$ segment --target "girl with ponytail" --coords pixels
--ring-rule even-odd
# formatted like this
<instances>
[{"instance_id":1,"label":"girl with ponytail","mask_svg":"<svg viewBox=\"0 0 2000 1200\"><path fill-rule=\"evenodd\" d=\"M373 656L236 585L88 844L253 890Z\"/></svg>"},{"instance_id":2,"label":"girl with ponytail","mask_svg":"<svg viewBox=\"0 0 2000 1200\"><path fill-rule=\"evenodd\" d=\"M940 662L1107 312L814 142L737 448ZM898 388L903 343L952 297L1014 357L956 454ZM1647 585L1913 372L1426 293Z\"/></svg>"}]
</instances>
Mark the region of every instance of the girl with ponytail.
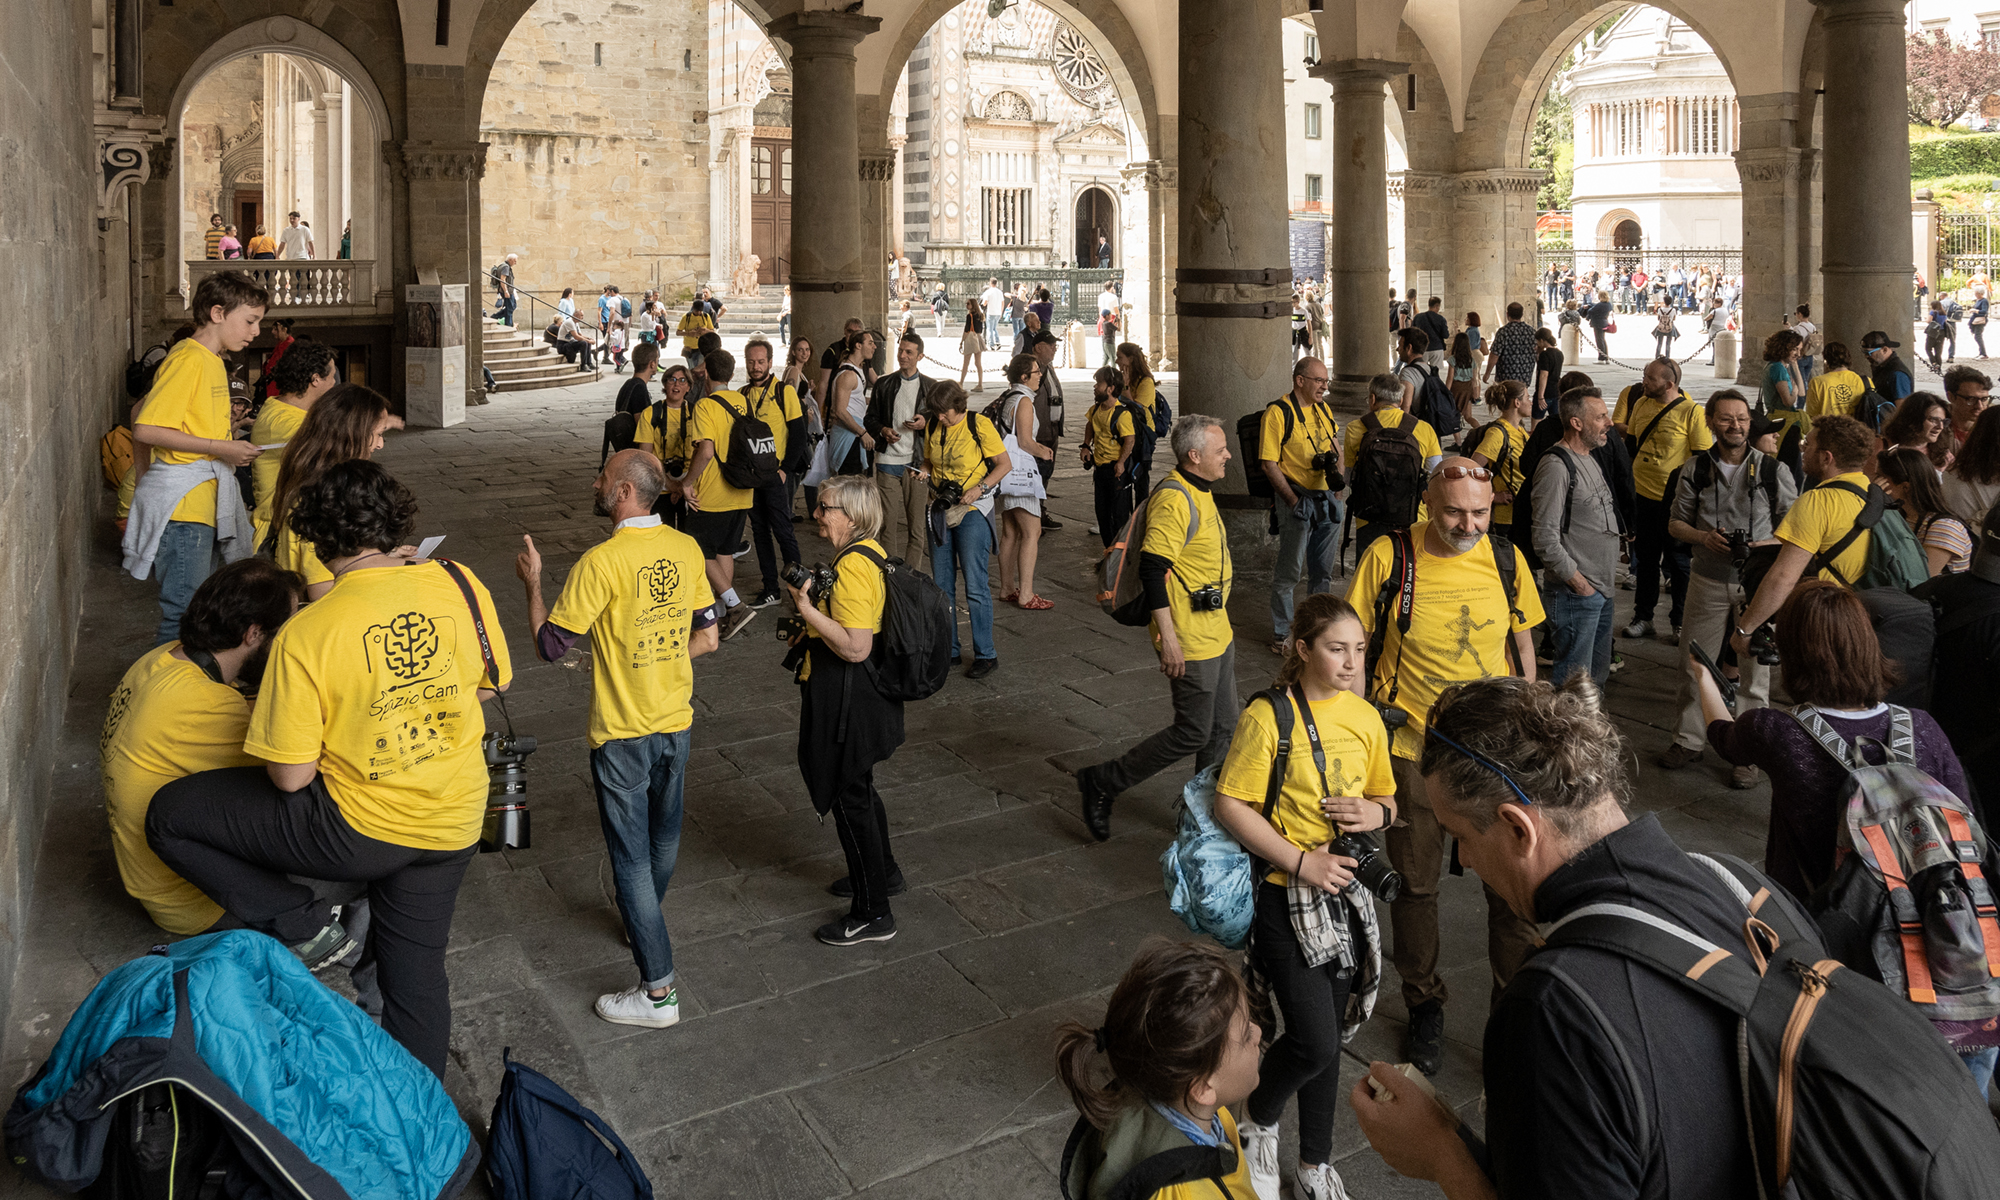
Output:
<instances>
[{"instance_id":1,"label":"girl with ponytail","mask_svg":"<svg viewBox=\"0 0 2000 1200\"><path fill-rule=\"evenodd\" d=\"M1484 399L1495 420L1478 430L1466 443L1475 462L1492 470L1494 495L1490 528L1501 531L1509 530L1513 522L1513 499L1526 484L1522 465L1529 434L1531 399L1526 384L1519 380L1505 379L1494 382L1485 390Z\"/></svg>"}]
</instances>

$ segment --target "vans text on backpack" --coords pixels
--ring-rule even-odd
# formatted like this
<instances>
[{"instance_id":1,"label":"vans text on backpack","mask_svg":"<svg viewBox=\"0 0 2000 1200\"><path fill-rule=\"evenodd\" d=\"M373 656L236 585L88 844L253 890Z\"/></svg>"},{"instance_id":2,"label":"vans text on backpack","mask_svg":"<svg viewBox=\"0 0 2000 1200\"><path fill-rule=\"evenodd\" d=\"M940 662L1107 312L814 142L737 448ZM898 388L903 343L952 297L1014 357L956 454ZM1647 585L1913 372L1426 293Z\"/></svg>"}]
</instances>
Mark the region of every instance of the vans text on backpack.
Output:
<instances>
[{"instance_id":1,"label":"vans text on backpack","mask_svg":"<svg viewBox=\"0 0 2000 1200\"><path fill-rule=\"evenodd\" d=\"M1917 1197L1962 1200L1991 1196L2000 1173L2000 1133L1966 1070L1941 1037L1909 1003L1829 956L1808 924L1796 923L1765 877L1735 858L1690 856L1716 874L1745 911L1743 947L1726 948L1653 913L1613 903L1587 905L1552 925L1544 947L1587 946L1617 954L1703 996L1739 1018L1738 1078L1763 1195L1775 1198ZM1626 1069L1641 1142L1649 1142L1663 1115L1649 1110L1636 1071ZM1546 971L1587 1002L1595 1004L1551 959L1538 952L1521 969Z\"/></svg>"},{"instance_id":2,"label":"vans text on backpack","mask_svg":"<svg viewBox=\"0 0 2000 1200\"><path fill-rule=\"evenodd\" d=\"M769 425L755 416L747 400L744 411L738 411L718 393L713 393L705 398L724 407L733 416L726 456L719 464L722 477L730 487L747 490L754 490L777 482L780 468L775 449L775 436Z\"/></svg>"},{"instance_id":3,"label":"vans text on backpack","mask_svg":"<svg viewBox=\"0 0 2000 1200\"><path fill-rule=\"evenodd\" d=\"M1397 426L1385 426L1373 411L1361 418L1363 430L1350 475L1351 491L1350 511L1356 521L1382 523L1392 528L1406 528L1415 522L1427 481L1424 468L1424 456L1412 431L1417 417L1406 414Z\"/></svg>"}]
</instances>

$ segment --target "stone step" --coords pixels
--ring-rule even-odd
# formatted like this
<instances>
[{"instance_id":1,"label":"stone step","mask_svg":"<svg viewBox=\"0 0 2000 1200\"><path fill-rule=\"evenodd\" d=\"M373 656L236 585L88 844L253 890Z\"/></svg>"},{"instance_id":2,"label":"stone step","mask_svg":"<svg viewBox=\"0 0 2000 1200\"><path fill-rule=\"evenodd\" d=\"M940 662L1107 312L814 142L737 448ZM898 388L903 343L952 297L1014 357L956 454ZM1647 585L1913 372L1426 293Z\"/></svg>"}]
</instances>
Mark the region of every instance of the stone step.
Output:
<instances>
[{"instance_id":1,"label":"stone step","mask_svg":"<svg viewBox=\"0 0 2000 1200\"><path fill-rule=\"evenodd\" d=\"M519 342L509 342L497 344L488 342L484 347L484 359L489 363L499 360L515 360L525 358L552 356L555 352L546 346Z\"/></svg>"},{"instance_id":2,"label":"stone step","mask_svg":"<svg viewBox=\"0 0 2000 1200\"><path fill-rule=\"evenodd\" d=\"M524 391L573 386L601 379L602 371L579 372L573 365L561 363L558 359L555 370L546 370L541 373L516 376L495 371L496 390L503 392Z\"/></svg>"},{"instance_id":3,"label":"stone step","mask_svg":"<svg viewBox=\"0 0 2000 1200\"><path fill-rule=\"evenodd\" d=\"M485 363L487 369L492 372L497 380L512 378L522 378L558 370L577 371L574 362L564 362L559 356L551 356L538 358Z\"/></svg>"}]
</instances>

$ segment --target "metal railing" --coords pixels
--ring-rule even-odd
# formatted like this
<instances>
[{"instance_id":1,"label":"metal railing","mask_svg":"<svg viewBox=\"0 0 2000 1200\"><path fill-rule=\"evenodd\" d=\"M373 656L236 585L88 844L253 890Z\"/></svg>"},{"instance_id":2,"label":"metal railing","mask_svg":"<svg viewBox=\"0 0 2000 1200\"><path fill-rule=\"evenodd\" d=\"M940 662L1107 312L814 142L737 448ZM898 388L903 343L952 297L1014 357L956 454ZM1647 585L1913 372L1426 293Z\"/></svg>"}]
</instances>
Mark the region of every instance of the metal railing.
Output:
<instances>
[{"instance_id":1,"label":"metal railing","mask_svg":"<svg viewBox=\"0 0 2000 1200\"><path fill-rule=\"evenodd\" d=\"M966 299L978 297L989 278L996 279L1002 291L1011 294L1016 284L1025 284L1031 297L1043 286L1051 293L1054 323L1081 321L1094 324L1098 317L1097 298L1107 282L1122 280L1127 272L1118 268L1067 268L1035 265L990 267L976 266L944 266L933 276L920 271L920 297L928 298L936 281L943 280L954 312L963 314Z\"/></svg>"},{"instance_id":2,"label":"metal railing","mask_svg":"<svg viewBox=\"0 0 2000 1200\"><path fill-rule=\"evenodd\" d=\"M271 297L267 312L274 314L376 311L375 260L335 259L329 260L201 259L186 261L188 302L191 306L194 290L206 277L226 271L242 272L267 290Z\"/></svg>"},{"instance_id":3,"label":"metal railing","mask_svg":"<svg viewBox=\"0 0 2000 1200\"><path fill-rule=\"evenodd\" d=\"M1693 275L1706 268L1716 275L1739 276L1743 268L1742 248L1717 247L1647 246L1636 248L1591 249L1587 248L1541 248L1536 251L1537 271L1545 278L1550 266L1575 270L1579 276L1592 269L1605 276L1617 272L1628 273L1641 267L1649 277L1665 273L1677 264Z\"/></svg>"},{"instance_id":4,"label":"metal railing","mask_svg":"<svg viewBox=\"0 0 2000 1200\"><path fill-rule=\"evenodd\" d=\"M1986 212L1973 213L1938 213L1938 260L1940 269L1968 276L1982 272L1990 277L2000 271L2000 216Z\"/></svg>"}]
</instances>

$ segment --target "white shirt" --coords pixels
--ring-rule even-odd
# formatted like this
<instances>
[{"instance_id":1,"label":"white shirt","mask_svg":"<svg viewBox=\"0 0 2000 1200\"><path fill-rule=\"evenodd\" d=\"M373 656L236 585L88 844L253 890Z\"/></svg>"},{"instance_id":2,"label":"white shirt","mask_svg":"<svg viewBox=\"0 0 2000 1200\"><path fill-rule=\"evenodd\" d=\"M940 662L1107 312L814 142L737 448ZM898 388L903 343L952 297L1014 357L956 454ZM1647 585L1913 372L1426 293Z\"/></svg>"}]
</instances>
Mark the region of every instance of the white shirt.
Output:
<instances>
[{"instance_id":1,"label":"white shirt","mask_svg":"<svg viewBox=\"0 0 2000 1200\"><path fill-rule=\"evenodd\" d=\"M280 230L278 239L282 258L307 259L312 257L309 247L311 240L311 232L303 226L288 226Z\"/></svg>"},{"instance_id":2,"label":"white shirt","mask_svg":"<svg viewBox=\"0 0 2000 1200\"><path fill-rule=\"evenodd\" d=\"M1119 310L1120 301L1117 293L1107 288L1098 296L1098 305L1101 313L1108 312L1115 315Z\"/></svg>"},{"instance_id":3,"label":"white shirt","mask_svg":"<svg viewBox=\"0 0 2000 1200\"><path fill-rule=\"evenodd\" d=\"M903 378L892 405L891 424L902 436L893 444L881 446L877 452L878 460L889 465L906 465L912 460L917 440L921 436L903 427L915 414L921 380L919 376Z\"/></svg>"},{"instance_id":4,"label":"white shirt","mask_svg":"<svg viewBox=\"0 0 2000 1200\"><path fill-rule=\"evenodd\" d=\"M988 314L997 319L1004 309L1005 303L1004 294L996 287L989 286L981 294L980 298L983 306Z\"/></svg>"}]
</instances>

